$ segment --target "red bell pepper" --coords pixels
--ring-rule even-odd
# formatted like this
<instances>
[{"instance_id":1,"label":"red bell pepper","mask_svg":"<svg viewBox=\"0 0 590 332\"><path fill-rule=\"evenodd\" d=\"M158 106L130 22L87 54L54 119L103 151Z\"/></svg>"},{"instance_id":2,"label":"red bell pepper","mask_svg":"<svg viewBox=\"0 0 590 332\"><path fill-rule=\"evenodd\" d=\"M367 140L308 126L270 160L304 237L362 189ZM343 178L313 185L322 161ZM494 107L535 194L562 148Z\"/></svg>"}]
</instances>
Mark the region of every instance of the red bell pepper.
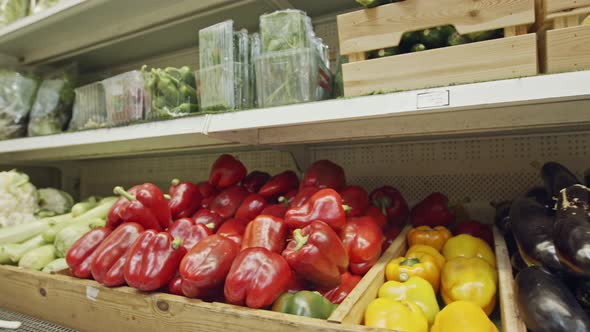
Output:
<instances>
[{"instance_id":1,"label":"red bell pepper","mask_svg":"<svg viewBox=\"0 0 590 332\"><path fill-rule=\"evenodd\" d=\"M443 226L448 227L455 221L455 213L449 206L448 198L442 193L435 192L431 194L412 208L410 217L411 223L414 227L423 226L428 226L432 227L439 226Z\"/></svg>"},{"instance_id":2,"label":"red bell pepper","mask_svg":"<svg viewBox=\"0 0 590 332\"><path fill-rule=\"evenodd\" d=\"M303 290L307 290L312 289L312 288L308 281L299 277L292 270L292 278L287 291L291 293L295 293L300 291Z\"/></svg>"},{"instance_id":3,"label":"red bell pepper","mask_svg":"<svg viewBox=\"0 0 590 332\"><path fill-rule=\"evenodd\" d=\"M96 250L105 238L112 232L112 228L100 227L92 230L84 235L71 246L66 255L66 261L71 271L73 276L86 279L92 277L91 268L91 263L94 257L94 254Z\"/></svg>"},{"instance_id":4,"label":"red bell pepper","mask_svg":"<svg viewBox=\"0 0 590 332\"><path fill-rule=\"evenodd\" d=\"M342 203L350 208L347 212L347 216L352 217L359 217L365 215L366 212L369 206L369 196L366 190L359 186L348 186L339 191L339 193L342 199Z\"/></svg>"},{"instance_id":5,"label":"red bell pepper","mask_svg":"<svg viewBox=\"0 0 590 332\"><path fill-rule=\"evenodd\" d=\"M319 189L315 187L307 187L305 188L301 188L297 193L291 200L287 200L289 204L289 208L296 208L300 207L306 203L312 196L320 190L321 189Z\"/></svg>"},{"instance_id":6,"label":"red bell pepper","mask_svg":"<svg viewBox=\"0 0 590 332\"><path fill-rule=\"evenodd\" d=\"M212 229L214 226L214 224L207 224L197 223L194 219L188 218L182 218L175 221L170 227L167 232L174 238L178 238L182 240L182 245L187 252L189 250L201 240L212 234L213 234Z\"/></svg>"},{"instance_id":7,"label":"red bell pepper","mask_svg":"<svg viewBox=\"0 0 590 332\"><path fill-rule=\"evenodd\" d=\"M399 226L393 225L391 225L386 228L384 232L383 232L385 239L382 246L382 252L385 252L401 232L401 230Z\"/></svg>"},{"instance_id":8,"label":"red bell pepper","mask_svg":"<svg viewBox=\"0 0 590 332\"><path fill-rule=\"evenodd\" d=\"M198 187L202 197L205 198L212 197L216 196L219 192L215 186L214 186L208 182L200 182L197 184L197 188Z\"/></svg>"},{"instance_id":9,"label":"red bell pepper","mask_svg":"<svg viewBox=\"0 0 590 332\"><path fill-rule=\"evenodd\" d=\"M175 276L175 277L171 279L167 286L167 292L171 294L183 296L182 289L182 278L179 276Z\"/></svg>"},{"instance_id":10,"label":"red bell pepper","mask_svg":"<svg viewBox=\"0 0 590 332\"><path fill-rule=\"evenodd\" d=\"M149 183L135 186L126 191L120 186L114 188L114 194L122 195L113 206L109 212L107 218L106 227L114 228L124 222L135 222L140 224L146 229L162 230L168 228L171 221L171 214L167 201L162 192L156 185Z\"/></svg>"},{"instance_id":11,"label":"red bell pepper","mask_svg":"<svg viewBox=\"0 0 590 332\"><path fill-rule=\"evenodd\" d=\"M212 232L216 232L223 223L224 223L225 219L216 213L206 208L202 208L195 213L192 217L195 221L196 224L202 224L206 226L212 230Z\"/></svg>"},{"instance_id":12,"label":"red bell pepper","mask_svg":"<svg viewBox=\"0 0 590 332\"><path fill-rule=\"evenodd\" d=\"M235 218L246 220L250 221L257 217L260 213L267 205L265 198L258 194L252 193L247 196L242 202L237 210L235 214Z\"/></svg>"},{"instance_id":13,"label":"red bell pepper","mask_svg":"<svg viewBox=\"0 0 590 332\"><path fill-rule=\"evenodd\" d=\"M285 216L285 221L290 229L301 228L316 220L320 220L326 223L337 231L344 227L346 221L346 217L341 198L339 194L332 189L322 189L314 194L302 205L298 207L289 209Z\"/></svg>"},{"instance_id":14,"label":"red bell pepper","mask_svg":"<svg viewBox=\"0 0 590 332\"><path fill-rule=\"evenodd\" d=\"M340 237L349 257L349 267L352 273L359 275L364 275L377 261L381 253L382 244L385 239L379 226L372 221L371 217L360 217L358 218L349 218L347 223L340 233Z\"/></svg>"},{"instance_id":15,"label":"red bell pepper","mask_svg":"<svg viewBox=\"0 0 590 332\"><path fill-rule=\"evenodd\" d=\"M237 184L246 176L247 172L246 167L238 160L232 156L227 154L223 154L216 160L212 166L209 178L209 183L220 189L223 189Z\"/></svg>"},{"instance_id":16,"label":"red bell pepper","mask_svg":"<svg viewBox=\"0 0 590 332\"><path fill-rule=\"evenodd\" d=\"M224 290L225 297L228 303L238 305L245 305L251 308L262 308L270 305L281 295L286 292L292 279L291 269L285 260L280 254L272 252L264 248L259 247L257 248L248 248L240 252L233 263L226 279Z\"/></svg>"},{"instance_id":17,"label":"red bell pepper","mask_svg":"<svg viewBox=\"0 0 590 332\"><path fill-rule=\"evenodd\" d=\"M125 280L129 286L136 288L142 291L151 291L156 290L166 285L175 275L181 260L186 253L186 249L181 244L181 239L174 239L169 233L152 230L147 230L139 237L130 249L128 255L124 268L124 274Z\"/></svg>"},{"instance_id":18,"label":"red bell pepper","mask_svg":"<svg viewBox=\"0 0 590 332\"><path fill-rule=\"evenodd\" d=\"M379 208L376 207L371 205L372 206L369 206L364 216L371 217L374 222L382 229L385 229L387 226L387 218L382 212Z\"/></svg>"},{"instance_id":19,"label":"red bell pepper","mask_svg":"<svg viewBox=\"0 0 590 332\"><path fill-rule=\"evenodd\" d=\"M470 220L462 223L457 226L454 231L454 235L464 234L468 234L481 239L485 241L493 248L494 244L494 239L491 225L483 224L477 221Z\"/></svg>"},{"instance_id":20,"label":"red bell pepper","mask_svg":"<svg viewBox=\"0 0 590 332\"><path fill-rule=\"evenodd\" d=\"M247 220L233 218L225 221L217 231L216 234L226 237L235 242L239 246L241 247L243 239L244 234L247 226L251 221Z\"/></svg>"},{"instance_id":21,"label":"red bell pepper","mask_svg":"<svg viewBox=\"0 0 590 332\"><path fill-rule=\"evenodd\" d=\"M202 199L201 204L201 208L208 209L215 198L217 196L210 196Z\"/></svg>"},{"instance_id":22,"label":"red bell pepper","mask_svg":"<svg viewBox=\"0 0 590 332\"><path fill-rule=\"evenodd\" d=\"M201 206L202 196L199 189L195 184L188 182L181 182L177 179L173 179L169 190L170 199L168 203L173 220L192 216Z\"/></svg>"},{"instance_id":23,"label":"red bell pepper","mask_svg":"<svg viewBox=\"0 0 590 332\"><path fill-rule=\"evenodd\" d=\"M258 171L253 171L246 176L242 181L241 185L250 193L257 193L263 185L269 181L271 177L269 173Z\"/></svg>"},{"instance_id":24,"label":"red bell pepper","mask_svg":"<svg viewBox=\"0 0 590 332\"><path fill-rule=\"evenodd\" d=\"M319 292L327 299L334 304L340 304L356 286L360 281L362 277L345 272L341 276L341 281L340 285L334 288L328 290L318 289Z\"/></svg>"},{"instance_id":25,"label":"red bell pepper","mask_svg":"<svg viewBox=\"0 0 590 332\"><path fill-rule=\"evenodd\" d=\"M369 198L373 205L380 209L387 218L389 224L394 225L398 225L400 226L405 224L409 214L409 208L407 202L399 191L395 188L391 186L383 186L372 191Z\"/></svg>"},{"instance_id":26,"label":"red bell pepper","mask_svg":"<svg viewBox=\"0 0 590 332\"><path fill-rule=\"evenodd\" d=\"M186 255L182 260L179 270L181 276L183 280L182 285L183 294L188 297L194 298L203 297L203 294L209 289L221 285L224 281L239 251L239 247L231 240L223 236L215 234L208 237L197 243Z\"/></svg>"},{"instance_id":27,"label":"red bell pepper","mask_svg":"<svg viewBox=\"0 0 590 332\"><path fill-rule=\"evenodd\" d=\"M333 189L337 191L343 188L346 184L345 174L343 168L336 164L328 160L320 160L313 163L308 169L304 176L304 178L301 183L301 188L310 187L316 187L320 189L327 188Z\"/></svg>"},{"instance_id":28,"label":"red bell pepper","mask_svg":"<svg viewBox=\"0 0 590 332\"><path fill-rule=\"evenodd\" d=\"M275 197L286 194L290 191L298 188L299 184L299 180L297 174L294 172L289 170L278 174L274 176L263 186L262 186L258 192L262 196L267 198L271 197Z\"/></svg>"},{"instance_id":29,"label":"red bell pepper","mask_svg":"<svg viewBox=\"0 0 590 332\"><path fill-rule=\"evenodd\" d=\"M260 214L263 215L268 215L284 219L286 213L289 208L285 204L281 203L277 204L275 204L266 206L261 212Z\"/></svg>"},{"instance_id":30,"label":"red bell pepper","mask_svg":"<svg viewBox=\"0 0 590 332\"><path fill-rule=\"evenodd\" d=\"M125 223L116 228L98 247L95 251L93 259L91 263L91 270L94 280L108 287L115 287L124 285L125 281L123 273L123 268L127 258L128 251L137 239L144 231L144 227L137 223Z\"/></svg>"},{"instance_id":31,"label":"red bell pepper","mask_svg":"<svg viewBox=\"0 0 590 332\"><path fill-rule=\"evenodd\" d=\"M227 188L217 195L215 199L211 202L210 206L210 210L220 215L222 218L227 219L233 217L243 201L248 195L248 192L244 188L237 186L234 186Z\"/></svg>"},{"instance_id":32,"label":"red bell pepper","mask_svg":"<svg viewBox=\"0 0 590 332\"><path fill-rule=\"evenodd\" d=\"M285 247L288 233L288 227L281 218L265 215L260 215L249 223L245 231L241 248L243 250L247 248L258 247L262 247L277 253L281 253Z\"/></svg>"},{"instance_id":33,"label":"red bell pepper","mask_svg":"<svg viewBox=\"0 0 590 332\"><path fill-rule=\"evenodd\" d=\"M332 288L338 286L341 282L340 278L341 274L347 270L349 261L345 248L335 231L327 224L319 220L311 222L308 226L301 229L296 229L293 233L293 239L288 243L287 247L282 254L283 256L298 276L311 282L319 287L326 288Z\"/></svg>"}]
</instances>

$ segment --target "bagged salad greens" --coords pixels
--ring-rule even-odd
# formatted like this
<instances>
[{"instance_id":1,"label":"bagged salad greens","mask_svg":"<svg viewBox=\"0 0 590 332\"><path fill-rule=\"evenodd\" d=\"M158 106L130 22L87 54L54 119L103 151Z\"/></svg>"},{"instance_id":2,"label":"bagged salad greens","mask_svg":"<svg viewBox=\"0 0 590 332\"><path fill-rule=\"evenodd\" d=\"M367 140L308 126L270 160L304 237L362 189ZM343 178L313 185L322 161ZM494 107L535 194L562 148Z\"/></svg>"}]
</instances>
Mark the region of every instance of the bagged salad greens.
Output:
<instances>
[{"instance_id":1,"label":"bagged salad greens","mask_svg":"<svg viewBox=\"0 0 590 332\"><path fill-rule=\"evenodd\" d=\"M308 48L312 46L312 39L314 36L311 20L303 11L290 9L277 11L260 16L260 31L262 47L262 53L278 51L283 51L295 49Z\"/></svg>"},{"instance_id":2,"label":"bagged salad greens","mask_svg":"<svg viewBox=\"0 0 590 332\"><path fill-rule=\"evenodd\" d=\"M196 92L196 83L194 74L192 69L187 66L179 68L168 67L164 69L157 68L153 68L148 73L147 66L142 66L142 72L147 88L151 95L151 107L146 114L146 119L156 119L176 117L198 112L198 108Z\"/></svg>"},{"instance_id":3,"label":"bagged salad greens","mask_svg":"<svg viewBox=\"0 0 590 332\"><path fill-rule=\"evenodd\" d=\"M0 27L6 26L18 20L27 16L29 9L29 4L30 0L0 0Z\"/></svg>"},{"instance_id":4,"label":"bagged salad greens","mask_svg":"<svg viewBox=\"0 0 590 332\"><path fill-rule=\"evenodd\" d=\"M0 70L0 140L8 139L25 136L27 125L27 120L37 91L38 83L37 79L15 71L7 70Z\"/></svg>"},{"instance_id":5,"label":"bagged salad greens","mask_svg":"<svg viewBox=\"0 0 590 332\"><path fill-rule=\"evenodd\" d=\"M34 0L34 4L31 9L31 14L35 14L43 11L54 6L62 0Z\"/></svg>"},{"instance_id":6,"label":"bagged salad greens","mask_svg":"<svg viewBox=\"0 0 590 332\"><path fill-rule=\"evenodd\" d=\"M74 93L75 79L77 75L77 69L75 65L50 74L44 79L39 87L30 115L27 133L28 136L37 136L55 134L64 131L70 119L75 95Z\"/></svg>"},{"instance_id":7,"label":"bagged salad greens","mask_svg":"<svg viewBox=\"0 0 590 332\"><path fill-rule=\"evenodd\" d=\"M68 127L68 131L75 131L95 128L106 127L107 123L107 117L104 88L102 82L97 82L74 89L75 97L72 114L72 118Z\"/></svg>"}]
</instances>

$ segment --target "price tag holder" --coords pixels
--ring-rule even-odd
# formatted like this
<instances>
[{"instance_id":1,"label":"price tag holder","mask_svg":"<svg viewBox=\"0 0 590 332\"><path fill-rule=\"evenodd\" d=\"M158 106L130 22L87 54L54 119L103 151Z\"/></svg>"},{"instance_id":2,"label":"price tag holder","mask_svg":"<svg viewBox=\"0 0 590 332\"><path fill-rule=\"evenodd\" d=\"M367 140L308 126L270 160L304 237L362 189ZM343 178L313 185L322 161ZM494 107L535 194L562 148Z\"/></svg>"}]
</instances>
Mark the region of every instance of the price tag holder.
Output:
<instances>
[{"instance_id":1,"label":"price tag holder","mask_svg":"<svg viewBox=\"0 0 590 332\"><path fill-rule=\"evenodd\" d=\"M449 106L450 104L450 90L444 90L438 91L426 92L417 94L417 108L420 109Z\"/></svg>"}]
</instances>

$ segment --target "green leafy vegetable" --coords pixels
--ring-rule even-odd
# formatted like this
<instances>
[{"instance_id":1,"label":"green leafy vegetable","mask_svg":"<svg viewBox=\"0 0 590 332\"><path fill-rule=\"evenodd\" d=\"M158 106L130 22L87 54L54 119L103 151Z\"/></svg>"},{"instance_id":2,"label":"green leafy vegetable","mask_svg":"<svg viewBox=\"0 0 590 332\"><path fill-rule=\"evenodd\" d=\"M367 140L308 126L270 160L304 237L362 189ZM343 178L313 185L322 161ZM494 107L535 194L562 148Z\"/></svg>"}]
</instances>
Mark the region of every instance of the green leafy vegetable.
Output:
<instances>
[{"instance_id":1,"label":"green leafy vegetable","mask_svg":"<svg viewBox=\"0 0 590 332\"><path fill-rule=\"evenodd\" d=\"M34 14L44 11L54 6L62 0L36 0L35 6L32 8L31 13Z\"/></svg>"},{"instance_id":2,"label":"green leafy vegetable","mask_svg":"<svg viewBox=\"0 0 590 332\"><path fill-rule=\"evenodd\" d=\"M260 16L260 30L262 49L262 53L281 51L296 49L307 48L312 46L313 31L310 18L303 12L298 10L282 10Z\"/></svg>"},{"instance_id":3,"label":"green leafy vegetable","mask_svg":"<svg viewBox=\"0 0 590 332\"><path fill-rule=\"evenodd\" d=\"M25 136L27 123L26 122L28 116L35 98L38 84L37 80L26 76L14 71L0 70L0 140Z\"/></svg>"},{"instance_id":4,"label":"green leafy vegetable","mask_svg":"<svg viewBox=\"0 0 590 332\"><path fill-rule=\"evenodd\" d=\"M156 119L176 117L198 112L195 77L192 69L186 66L179 68L168 67L164 69L152 68L148 74L146 66L142 66L142 71L147 87L151 95L151 107L149 112L146 117L149 119Z\"/></svg>"},{"instance_id":5,"label":"green leafy vegetable","mask_svg":"<svg viewBox=\"0 0 590 332\"><path fill-rule=\"evenodd\" d=\"M0 27L8 25L28 15L29 0L0 0Z\"/></svg>"}]
</instances>

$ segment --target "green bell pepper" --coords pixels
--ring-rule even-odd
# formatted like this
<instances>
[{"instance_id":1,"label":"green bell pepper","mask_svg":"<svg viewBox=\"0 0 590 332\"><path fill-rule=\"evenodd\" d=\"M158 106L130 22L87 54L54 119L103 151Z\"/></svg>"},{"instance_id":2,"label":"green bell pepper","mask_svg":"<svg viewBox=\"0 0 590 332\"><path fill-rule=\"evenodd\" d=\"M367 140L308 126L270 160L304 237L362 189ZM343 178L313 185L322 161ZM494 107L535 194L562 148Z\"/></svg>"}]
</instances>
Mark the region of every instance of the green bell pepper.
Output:
<instances>
[{"instance_id":1,"label":"green bell pepper","mask_svg":"<svg viewBox=\"0 0 590 332\"><path fill-rule=\"evenodd\" d=\"M333 304L327 299L323 297L320 293L311 291L304 290L296 293L285 293L278 298L273 305L272 309L273 311L314 318L327 319L338 305Z\"/></svg>"}]
</instances>

